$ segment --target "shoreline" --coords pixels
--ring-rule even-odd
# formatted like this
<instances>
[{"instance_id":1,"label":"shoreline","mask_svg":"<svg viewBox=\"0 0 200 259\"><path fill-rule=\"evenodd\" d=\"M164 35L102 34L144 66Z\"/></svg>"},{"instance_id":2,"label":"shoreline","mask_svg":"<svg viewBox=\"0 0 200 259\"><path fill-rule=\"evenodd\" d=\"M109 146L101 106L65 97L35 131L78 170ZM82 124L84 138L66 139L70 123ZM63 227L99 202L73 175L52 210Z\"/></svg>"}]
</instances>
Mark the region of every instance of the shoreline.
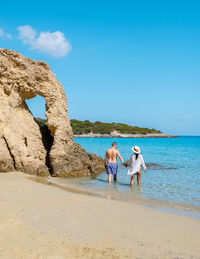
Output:
<instances>
[{"instance_id":1,"label":"shoreline","mask_svg":"<svg viewBox=\"0 0 200 259\"><path fill-rule=\"evenodd\" d=\"M160 134L126 134L116 133L104 134L100 134L88 133L90 134L86 134L74 135L74 138L176 138L179 136L175 136L162 133Z\"/></svg>"},{"instance_id":2,"label":"shoreline","mask_svg":"<svg viewBox=\"0 0 200 259\"><path fill-rule=\"evenodd\" d=\"M127 197L126 193L117 191L112 190L114 189L108 190L95 189L89 188L85 188L73 183L61 183L62 178L53 177L53 178L49 177L44 179L45 178L35 178L35 177L31 180L41 183L54 186L69 192L76 193L83 195L87 195L91 196L105 199L109 199L124 202L126 202L152 208L158 210L168 211L170 213L174 213L182 215L184 215L196 218L200 218L200 207L189 204L181 203L177 202L173 202L166 200L162 200L150 198L138 197Z\"/></svg>"},{"instance_id":3,"label":"shoreline","mask_svg":"<svg viewBox=\"0 0 200 259\"><path fill-rule=\"evenodd\" d=\"M93 196L83 195L66 191L59 188L33 181L39 177L17 172L0 173L0 196L1 200L0 223L0 253L3 258L48 258L70 259L81 258L86 259L101 258L108 259L139 258L150 259L157 258L161 259L188 258L199 259L200 251L199 243L200 239L200 228L199 219L194 218L182 215L174 214L149 208L136 204L127 203L111 199L101 199Z\"/></svg>"}]
</instances>

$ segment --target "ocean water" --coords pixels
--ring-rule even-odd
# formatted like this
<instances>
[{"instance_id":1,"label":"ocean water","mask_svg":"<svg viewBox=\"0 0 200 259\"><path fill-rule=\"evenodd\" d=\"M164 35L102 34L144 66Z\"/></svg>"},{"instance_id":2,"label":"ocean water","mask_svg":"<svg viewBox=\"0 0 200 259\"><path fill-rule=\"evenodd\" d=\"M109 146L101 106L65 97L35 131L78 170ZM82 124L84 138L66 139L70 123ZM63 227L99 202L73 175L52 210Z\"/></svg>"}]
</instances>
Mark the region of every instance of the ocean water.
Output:
<instances>
[{"instance_id":1,"label":"ocean water","mask_svg":"<svg viewBox=\"0 0 200 259\"><path fill-rule=\"evenodd\" d=\"M118 161L119 168L118 175L118 182L108 186L106 171L96 177L83 177L67 179L58 179L59 183L72 186L103 195L109 198L131 201L142 201L146 204L172 205L176 205L176 208L184 208L185 210L196 209L200 210L200 137L186 137L182 136L177 138L97 138L75 138L74 141L80 144L85 148L87 152L94 153L104 158L105 150L111 147L112 142L116 141L121 155L125 161L129 159L132 153L131 147L137 144L140 148L146 164L151 164L147 169L147 174L142 173L141 185L139 188L136 184L136 180L133 188L130 187L130 176L127 175L127 169Z\"/></svg>"}]
</instances>

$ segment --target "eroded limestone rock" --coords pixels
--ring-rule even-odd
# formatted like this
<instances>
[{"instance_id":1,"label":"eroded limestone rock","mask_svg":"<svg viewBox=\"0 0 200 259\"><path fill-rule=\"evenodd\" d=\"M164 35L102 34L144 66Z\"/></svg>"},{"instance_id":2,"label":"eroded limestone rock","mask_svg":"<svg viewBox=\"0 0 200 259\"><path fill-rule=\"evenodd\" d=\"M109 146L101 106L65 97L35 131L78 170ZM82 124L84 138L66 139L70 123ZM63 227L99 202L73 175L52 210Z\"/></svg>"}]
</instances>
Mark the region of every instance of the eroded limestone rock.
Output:
<instances>
[{"instance_id":1,"label":"eroded limestone rock","mask_svg":"<svg viewBox=\"0 0 200 259\"><path fill-rule=\"evenodd\" d=\"M0 172L15 171L22 171L30 174L47 175L51 172L52 175L57 176L94 175L103 169L103 160L99 157L93 154L89 154L79 145L74 143L72 129L67 114L67 110L65 93L61 84L56 80L56 76L49 69L48 64L30 59L23 56L17 52L5 49L0 49ZM40 128L34 119L25 102L26 99L34 98L37 94L43 97L46 102L46 108L47 126L51 135L44 137ZM45 143L48 142L49 137L52 145L47 147Z\"/></svg>"}]
</instances>

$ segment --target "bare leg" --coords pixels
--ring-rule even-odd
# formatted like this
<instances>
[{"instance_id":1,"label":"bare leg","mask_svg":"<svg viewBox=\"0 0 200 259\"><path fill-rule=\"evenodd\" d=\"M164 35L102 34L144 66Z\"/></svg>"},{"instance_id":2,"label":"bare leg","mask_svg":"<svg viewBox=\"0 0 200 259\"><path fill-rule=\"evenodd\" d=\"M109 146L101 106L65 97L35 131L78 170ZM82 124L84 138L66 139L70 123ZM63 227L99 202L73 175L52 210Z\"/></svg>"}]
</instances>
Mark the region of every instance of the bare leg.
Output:
<instances>
[{"instance_id":1,"label":"bare leg","mask_svg":"<svg viewBox=\"0 0 200 259\"><path fill-rule=\"evenodd\" d=\"M108 175L108 183L111 183L112 179L111 176L113 175L109 174Z\"/></svg>"},{"instance_id":2,"label":"bare leg","mask_svg":"<svg viewBox=\"0 0 200 259\"><path fill-rule=\"evenodd\" d=\"M140 186L141 184L141 167L140 169L137 173L137 185Z\"/></svg>"},{"instance_id":3,"label":"bare leg","mask_svg":"<svg viewBox=\"0 0 200 259\"><path fill-rule=\"evenodd\" d=\"M116 181L117 183L117 175L113 175L115 176L113 178L115 179L113 179L115 183Z\"/></svg>"},{"instance_id":4,"label":"bare leg","mask_svg":"<svg viewBox=\"0 0 200 259\"><path fill-rule=\"evenodd\" d=\"M135 176L135 174L133 174L131 178L130 184L132 188L133 187Z\"/></svg>"}]
</instances>

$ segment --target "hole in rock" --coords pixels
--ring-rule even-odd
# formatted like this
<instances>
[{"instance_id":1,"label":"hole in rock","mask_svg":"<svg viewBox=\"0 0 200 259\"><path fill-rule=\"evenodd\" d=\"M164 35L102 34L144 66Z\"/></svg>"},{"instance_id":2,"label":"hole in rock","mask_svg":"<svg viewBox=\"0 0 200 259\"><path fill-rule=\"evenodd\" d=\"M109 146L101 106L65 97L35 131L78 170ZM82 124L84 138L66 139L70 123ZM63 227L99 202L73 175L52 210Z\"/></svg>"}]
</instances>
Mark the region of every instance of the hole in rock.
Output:
<instances>
[{"instance_id":1,"label":"hole in rock","mask_svg":"<svg viewBox=\"0 0 200 259\"><path fill-rule=\"evenodd\" d=\"M45 106L45 99L42 97L38 95L37 96L31 99L26 99L26 101L25 101L28 107L32 114L33 114L34 118L38 118L46 120L45 109L46 109Z\"/></svg>"},{"instance_id":2,"label":"hole in rock","mask_svg":"<svg viewBox=\"0 0 200 259\"><path fill-rule=\"evenodd\" d=\"M42 140L44 147L46 151L46 165L48 168L51 175L52 173L52 167L49 155L50 153L51 148L53 144L53 137L50 132L46 124L47 119L45 113L46 108L45 107L45 99L42 97L38 95L32 99L26 100L26 103L34 118L37 124L39 125L41 134L42 136Z\"/></svg>"}]
</instances>

